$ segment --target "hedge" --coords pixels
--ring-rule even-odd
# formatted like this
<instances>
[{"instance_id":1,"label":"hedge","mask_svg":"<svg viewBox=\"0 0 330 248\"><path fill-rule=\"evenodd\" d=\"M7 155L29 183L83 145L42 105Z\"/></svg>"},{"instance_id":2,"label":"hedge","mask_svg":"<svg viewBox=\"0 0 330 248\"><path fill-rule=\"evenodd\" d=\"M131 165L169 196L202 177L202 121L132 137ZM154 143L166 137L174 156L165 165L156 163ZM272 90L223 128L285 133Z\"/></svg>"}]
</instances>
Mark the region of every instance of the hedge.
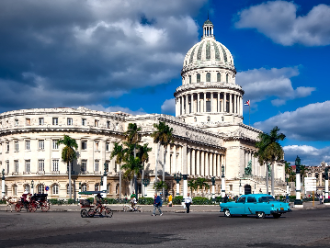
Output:
<instances>
[{"instance_id":1,"label":"hedge","mask_svg":"<svg viewBox=\"0 0 330 248\"><path fill-rule=\"evenodd\" d=\"M183 196L177 196L172 199L172 203L177 205L181 205L181 203L183 200Z\"/></svg>"}]
</instances>

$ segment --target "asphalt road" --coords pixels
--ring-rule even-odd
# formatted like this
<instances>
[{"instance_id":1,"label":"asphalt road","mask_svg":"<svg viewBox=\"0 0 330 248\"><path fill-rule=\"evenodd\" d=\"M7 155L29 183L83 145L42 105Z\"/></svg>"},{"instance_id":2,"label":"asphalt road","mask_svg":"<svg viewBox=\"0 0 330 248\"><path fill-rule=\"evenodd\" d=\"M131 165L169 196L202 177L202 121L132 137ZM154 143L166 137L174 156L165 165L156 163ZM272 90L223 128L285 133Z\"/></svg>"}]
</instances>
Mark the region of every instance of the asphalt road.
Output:
<instances>
[{"instance_id":1,"label":"asphalt road","mask_svg":"<svg viewBox=\"0 0 330 248\"><path fill-rule=\"evenodd\" d=\"M302 210L291 212L278 219L267 217L263 219L257 219L253 217L240 217L224 218L223 213L211 212L205 213L197 212L188 214L182 213L166 213L162 216L151 217L149 213L135 213L115 212L112 218L81 218L78 212L70 212L28 213L24 212L18 213L0 212L0 247L114 247L278 247L330 247L330 234L329 229L330 209L318 209L316 210Z\"/></svg>"}]
</instances>

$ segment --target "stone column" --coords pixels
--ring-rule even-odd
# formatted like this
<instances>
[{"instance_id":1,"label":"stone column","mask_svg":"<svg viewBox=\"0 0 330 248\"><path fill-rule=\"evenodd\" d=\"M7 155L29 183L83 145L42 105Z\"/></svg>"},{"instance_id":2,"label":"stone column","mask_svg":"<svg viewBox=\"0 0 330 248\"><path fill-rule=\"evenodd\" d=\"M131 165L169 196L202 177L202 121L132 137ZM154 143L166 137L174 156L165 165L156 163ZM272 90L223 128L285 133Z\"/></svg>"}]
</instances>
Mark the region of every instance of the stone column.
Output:
<instances>
[{"instance_id":1,"label":"stone column","mask_svg":"<svg viewBox=\"0 0 330 248\"><path fill-rule=\"evenodd\" d=\"M209 155L209 167L208 165L209 169L209 174L207 175L212 176L213 176L213 158L214 154L211 152Z\"/></svg>"},{"instance_id":2,"label":"stone column","mask_svg":"<svg viewBox=\"0 0 330 248\"><path fill-rule=\"evenodd\" d=\"M220 105L221 107L220 100L220 92L218 92L217 97L217 112L221 112L221 110Z\"/></svg>"},{"instance_id":3,"label":"stone column","mask_svg":"<svg viewBox=\"0 0 330 248\"><path fill-rule=\"evenodd\" d=\"M187 144L184 144L182 148L182 174L188 175L186 174L188 173L187 166Z\"/></svg>"},{"instance_id":4,"label":"stone column","mask_svg":"<svg viewBox=\"0 0 330 248\"><path fill-rule=\"evenodd\" d=\"M213 154L213 172L212 176L216 176L217 172L217 154Z\"/></svg>"},{"instance_id":5,"label":"stone column","mask_svg":"<svg viewBox=\"0 0 330 248\"><path fill-rule=\"evenodd\" d=\"M210 112L215 112L213 101L213 92L210 93L210 97L211 101L210 99L211 104L210 105L211 107Z\"/></svg>"},{"instance_id":6,"label":"stone column","mask_svg":"<svg viewBox=\"0 0 330 248\"><path fill-rule=\"evenodd\" d=\"M200 150L196 150L196 175L200 176L198 175L200 175L200 170L201 172L200 167Z\"/></svg>"},{"instance_id":7,"label":"stone column","mask_svg":"<svg viewBox=\"0 0 330 248\"><path fill-rule=\"evenodd\" d=\"M206 111L206 98L207 94L208 93L204 92L204 96L203 109L204 114Z\"/></svg>"},{"instance_id":8,"label":"stone column","mask_svg":"<svg viewBox=\"0 0 330 248\"><path fill-rule=\"evenodd\" d=\"M227 100L226 99L226 94L228 93L224 92L223 105L223 112L227 112L226 106L227 104L226 105Z\"/></svg>"},{"instance_id":9,"label":"stone column","mask_svg":"<svg viewBox=\"0 0 330 248\"><path fill-rule=\"evenodd\" d=\"M201 155L201 171L200 175L202 176L205 176L205 151L200 151Z\"/></svg>"},{"instance_id":10,"label":"stone column","mask_svg":"<svg viewBox=\"0 0 330 248\"><path fill-rule=\"evenodd\" d=\"M209 153L207 152L205 152L205 177L209 175Z\"/></svg>"},{"instance_id":11,"label":"stone column","mask_svg":"<svg viewBox=\"0 0 330 248\"><path fill-rule=\"evenodd\" d=\"M200 109L200 93L197 93L197 112L201 112Z\"/></svg>"},{"instance_id":12,"label":"stone column","mask_svg":"<svg viewBox=\"0 0 330 248\"><path fill-rule=\"evenodd\" d=\"M222 163L221 162L222 158L221 160L222 156L221 154L218 155L217 168L217 176L220 176L221 165Z\"/></svg>"},{"instance_id":13,"label":"stone column","mask_svg":"<svg viewBox=\"0 0 330 248\"><path fill-rule=\"evenodd\" d=\"M234 108L233 113L237 113L236 108L236 102L237 98L236 94L233 94L233 99L234 103L233 106Z\"/></svg>"},{"instance_id":14,"label":"stone column","mask_svg":"<svg viewBox=\"0 0 330 248\"><path fill-rule=\"evenodd\" d=\"M233 113L232 104L232 94L229 94L229 113Z\"/></svg>"},{"instance_id":15,"label":"stone column","mask_svg":"<svg viewBox=\"0 0 330 248\"><path fill-rule=\"evenodd\" d=\"M182 94L181 99L181 115L185 114L184 113L184 98Z\"/></svg>"},{"instance_id":16,"label":"stone column","mask_svg":"<svg viewBox=\"0 0 330 248\"><path fill-rule=\"evenodd\" d=\"M187 148L187 175L191 175L191 149L189 148Z\"/></svg>"},{"instance_id":17,"label":"stone column","mask_svg":"<svg viewBox=\"0 0 330 248\"><path fill-rule=\"evenodd\" d=\"M174 143L173 148L173 153L172 158L173 156L172 160L173 158L173 169L174 173L177 173L178 171L176 167L177 154L176 150L176 146Z\"/></svg>"},{"instance_id":18,"label":"stone column","mask_svg":"<svg viewBox=\"0 0 330 248\"><path fill-rule=\"evenodd\" d=\"M191 175L196 175L195 166L196 168L196 162L195 164L196 160L196 157L195 153L196 155L196 150L194 149L190 150L192 151L191 156L192 154L191 159L192 160L191 167L192 165Z\"/></svg>"}]
</instances>

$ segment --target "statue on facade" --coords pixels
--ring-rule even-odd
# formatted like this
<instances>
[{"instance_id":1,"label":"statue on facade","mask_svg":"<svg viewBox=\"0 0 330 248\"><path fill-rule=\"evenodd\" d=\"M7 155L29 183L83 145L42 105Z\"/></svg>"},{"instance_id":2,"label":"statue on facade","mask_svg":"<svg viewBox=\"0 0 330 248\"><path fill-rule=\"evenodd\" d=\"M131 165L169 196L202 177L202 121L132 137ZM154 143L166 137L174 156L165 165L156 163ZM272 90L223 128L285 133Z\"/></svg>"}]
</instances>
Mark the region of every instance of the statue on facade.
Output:
<instances>
[{"instance_id":1,"label":"statue on facade","mask_svg":"<svg viewBox=\"0 0 330 248\"><path fill-rule=\"evenodd\" d=\"M6 179L5 178L5 169L3 169L2 172L2 180Z\"/></svg>"},{"instance_id":2,"label":"statue on facade","mask_svg":"<svg viewBox=\"0 0 330 248\"><path fill-rule=\"evenodd\" d=\"M248 163L247 167L244 169L245 175L249 176L250 175L252 174L252 161L251 159Z\"/></svg>"}]
</instances>

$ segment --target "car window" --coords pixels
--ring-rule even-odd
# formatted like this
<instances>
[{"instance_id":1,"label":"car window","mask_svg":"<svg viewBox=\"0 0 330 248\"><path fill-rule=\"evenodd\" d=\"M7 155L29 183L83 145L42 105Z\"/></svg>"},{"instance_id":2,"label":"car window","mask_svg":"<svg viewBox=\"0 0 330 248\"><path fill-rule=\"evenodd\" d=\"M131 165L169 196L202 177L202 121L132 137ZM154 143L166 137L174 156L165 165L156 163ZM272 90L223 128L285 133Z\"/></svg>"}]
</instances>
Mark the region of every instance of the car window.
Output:
<instances>
[{"instance_id":1,"label":"car window","mask_svg":"<svg viewBox=\"0 0 330 248\"><path fill-rule=\"evenodd\" d=\"M248 197L247 200L248 203L252 203L257 202L255 197Z\"/></svg>"},{"instance_id":2,"label":"car window","mask_svg":"<svg viewBox=\"0 0 330 248\"><path fill-rule=\"evenodd\" d=\"M245 199L247 198L244 197L240 197L237 202L241 203L245 203Z\"/></svg>"},{"instance_id":3,"label":"car window","mask_svg":"<svg viewBox=\"0 0 330 248\"><path fill-rule=\"evenodd\" d=\"M275 201L274 197L270 196L264 196L259 198L259 202L262 202Z\"/></svg>"}]
</instances>

